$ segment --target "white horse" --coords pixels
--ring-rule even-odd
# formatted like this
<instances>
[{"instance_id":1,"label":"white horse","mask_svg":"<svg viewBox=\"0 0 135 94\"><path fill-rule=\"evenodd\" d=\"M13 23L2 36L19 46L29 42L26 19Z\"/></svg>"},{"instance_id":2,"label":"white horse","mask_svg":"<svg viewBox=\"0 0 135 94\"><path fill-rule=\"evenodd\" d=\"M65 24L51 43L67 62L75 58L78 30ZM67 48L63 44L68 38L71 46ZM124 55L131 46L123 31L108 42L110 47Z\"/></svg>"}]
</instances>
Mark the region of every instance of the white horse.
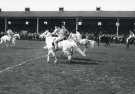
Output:
<instances>
[{"instance_id":1,"label":"white horse","mask_svg":"<svg viewBox=\"0 0 135 94\"><path fill-rule=\"evenodd\" d=\"M0 39L0 45L1 43L3 49L4 45L6 47L12 46L10 47L15 46L16 40L17 38L20 39L20 35L18 34L14 34L13 37L6 35L2 36Z\"/></svg>"},{"instance_id":2,"label":"white horse","mask_svg":"<svg viewBox=\"0 0 135 94\"><path fill-rule=\"evenodd\" d=\"M68 38L73 40L79 45L85 46L84 47L83 53L84 52L85 54L89 44L91 48L94 48L95 47L95 43L97 43L93 40L90 40L87 38L82 39L82 36L77 30L76 33L70 33L69 37Z\"/></svg>"},{"instance_id":3,"label":"white horse","mask_svg":"<svg viewBox=\"0 0 135 94\"><path fill-rule=\"evenodd\" d=\"M83 54L83 51L77 46L76 42L75 42L72 40L62 40L64 41L60 41L58 44L58 46L59 50L63 50L61 51L66 55L67 55L69 63L71 61L72 57L72 51L75 50L81 54L82 56L86 56L84 52ZM55 58L54 63L57 63L56 51L53 44L55 39L58 37L53 37L51 33L48 31L46 31L39 36L41 37L45 37L46 39L45 43L46 41L46 47L48 50L47 58L47 62L51 61L50 60L50 55L52 54L54 58Z\"/></svg>"}]
</instances>

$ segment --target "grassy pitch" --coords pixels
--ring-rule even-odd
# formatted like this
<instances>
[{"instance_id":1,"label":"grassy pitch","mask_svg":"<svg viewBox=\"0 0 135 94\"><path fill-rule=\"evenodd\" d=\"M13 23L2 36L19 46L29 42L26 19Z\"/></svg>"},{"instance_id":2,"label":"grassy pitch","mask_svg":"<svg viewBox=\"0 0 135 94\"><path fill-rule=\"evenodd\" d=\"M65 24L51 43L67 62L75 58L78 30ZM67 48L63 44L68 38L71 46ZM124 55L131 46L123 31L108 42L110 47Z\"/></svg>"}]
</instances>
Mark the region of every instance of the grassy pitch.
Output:
<instances>
[{"instance_id":1,"label":"grassy pitch","mask_svg":"<svg viewBox=\"0 0 135 94\"><path fill-rule=\"evenodd\" d=\"M57 55L59 60L58 64L53 64L53 62L47 63L46 64L46 59L45 57L47 53L47 51L43 49L44 43L45 42L37 41L20 41L22 40L18 41L16 47L12 48L0 48L0 70L17 65L24 61L31 60L26 63L20 66L15 67L10 70L0 73L0 94L135 94L135 47L131 47L130 49L127 49L123 46L113 44L112 46L107 48L103 46L93 48L89 48L87 52L87 56L85 57L80 56L78 53L74 53L72 63L69 64L65 62L66 58L59 52L57 52ZM45 56L44 57L36 59L34 59L41 56Z\"/></svg>"}]
</instances>

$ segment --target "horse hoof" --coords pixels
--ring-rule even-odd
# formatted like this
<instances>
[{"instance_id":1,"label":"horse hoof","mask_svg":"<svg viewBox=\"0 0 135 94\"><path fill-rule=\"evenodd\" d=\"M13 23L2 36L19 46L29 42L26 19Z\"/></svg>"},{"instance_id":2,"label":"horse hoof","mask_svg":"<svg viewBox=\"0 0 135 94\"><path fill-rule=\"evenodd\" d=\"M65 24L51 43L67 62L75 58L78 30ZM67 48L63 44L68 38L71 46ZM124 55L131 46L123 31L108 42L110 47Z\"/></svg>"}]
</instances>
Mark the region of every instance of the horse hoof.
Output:
<instances>
[{"instance_id":1,"label":"horse hoof","mask_svg":"<svg viewBox=\"0 0 135 94\"><path fill-rule=\"evenodd\" d=\"M57 62L54 62L54 64L57 64Z\"/></svg>"},{"instance_id":2,"label":"horse hoof","mask_svg":"<svg viewBox=\"0 0 135 94\"><path fill-rule=\"evenodd\" d=\"M57 62L57 60L55 60L54 63L55 65Z\"/></svg>"},{"instance_id":3,"label":"horse hoof","mask_svg":"<svg viewBox=\"0 0 135 94\"><path fill-rule=\"evenodd\" d=\"M86 54L83 54L84 57L86 57Z\"/></svg>"},{"instance_id":4,"label":"horse hoof","mask_svg":"<svg viewBox=\"0 0 135 94\"><path fill-rule=\"evenodd\" d=\"M43 49L47 49L46 45L45 47L44 45Z\"/></svg>"}]
</instances>

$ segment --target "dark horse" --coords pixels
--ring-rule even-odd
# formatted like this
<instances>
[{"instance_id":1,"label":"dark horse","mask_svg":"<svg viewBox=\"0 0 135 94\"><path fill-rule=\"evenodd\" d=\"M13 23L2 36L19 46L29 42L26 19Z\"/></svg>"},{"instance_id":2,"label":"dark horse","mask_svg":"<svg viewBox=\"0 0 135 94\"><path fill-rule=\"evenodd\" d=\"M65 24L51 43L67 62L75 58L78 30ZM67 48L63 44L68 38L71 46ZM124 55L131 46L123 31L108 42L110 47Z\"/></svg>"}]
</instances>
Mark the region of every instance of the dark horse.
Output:
<instances>
[{"instance_id":1,"label":"dark horse","mask_svg":"<svg viewBox=\"0 0 135 94\"><path fill-rule=\"evenodd\" d=\"M129 39L127 43L126 41L126 46L128 49L130 45L135 45L135 38L133 37Z\"/></svg>"},{"instance_id":2,"label":"dark horse","mask_svg":"<svg viewBox=\"0 0 135 94\"><path fill-rule=\"evenodd\" d=\"M104 35L100 37L100 41L103 43L105 43L105 46L108 47L110 46L110 43L112 39L111 36L107 35Z\"/></svg>"}]
</instances>

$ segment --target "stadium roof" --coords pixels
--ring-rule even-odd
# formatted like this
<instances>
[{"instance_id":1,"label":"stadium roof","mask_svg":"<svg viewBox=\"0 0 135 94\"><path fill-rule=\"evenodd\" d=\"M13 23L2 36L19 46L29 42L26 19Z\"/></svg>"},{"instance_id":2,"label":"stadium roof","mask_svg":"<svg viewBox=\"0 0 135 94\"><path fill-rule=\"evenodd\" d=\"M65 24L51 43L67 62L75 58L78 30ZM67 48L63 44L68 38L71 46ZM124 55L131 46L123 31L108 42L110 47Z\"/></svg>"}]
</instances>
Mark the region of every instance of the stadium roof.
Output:
<instances>
[{"instance_id":1,"label":"stadium roof","mask_svg":"<svg viewBox=\"0 0 135 94\"><path fill-rule=\"evenodd\" d=\"M123 17L134 18L135 16L135 11L62 11L64 12L58 11L26 11L28 12L24 11L1 11L0 13L0 17Z\"/></svg>"}]
</instances>

